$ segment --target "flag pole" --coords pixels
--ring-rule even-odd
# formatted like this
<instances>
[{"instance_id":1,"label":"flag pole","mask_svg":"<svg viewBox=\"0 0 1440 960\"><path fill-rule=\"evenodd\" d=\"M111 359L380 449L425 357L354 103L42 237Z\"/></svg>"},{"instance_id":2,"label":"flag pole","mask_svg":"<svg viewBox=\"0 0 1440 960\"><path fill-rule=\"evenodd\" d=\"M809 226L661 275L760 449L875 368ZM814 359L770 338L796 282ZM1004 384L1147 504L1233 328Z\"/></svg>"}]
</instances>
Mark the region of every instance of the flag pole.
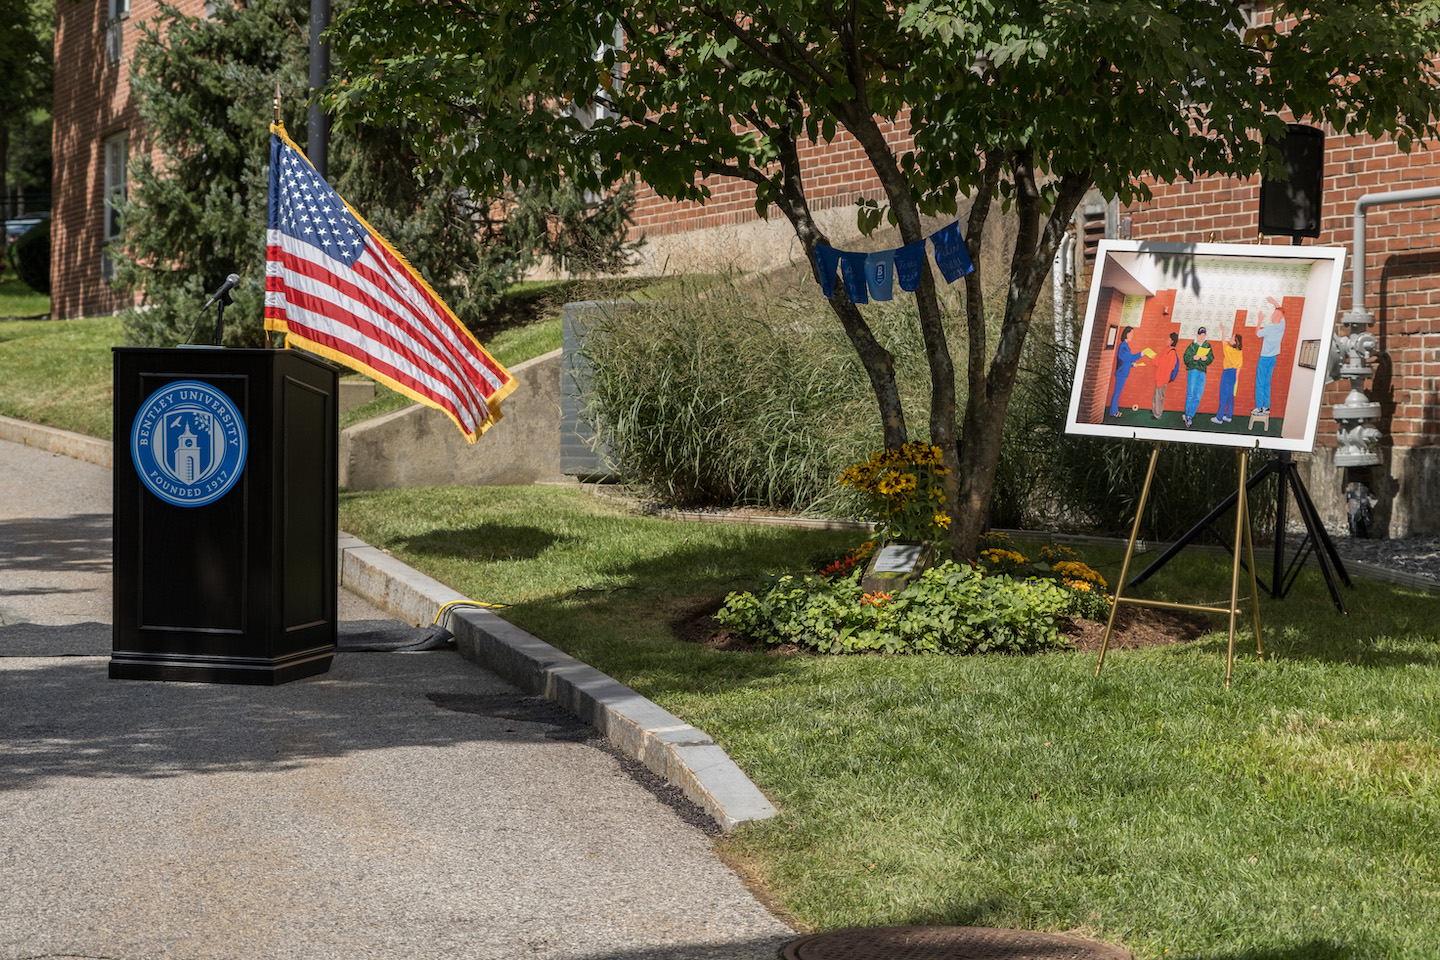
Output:
<instances>
[{"instance_id":1,"label":"flag pole","mask_svg":"<svg viewBox=\"0 0 1440 960\"><path fill-rule=\"evenodd\" d=\"M276 79L275 94L273 102L274 116L274 122L275 126L283 128L283 123L281 105L281 85L279 79ZM274 349L273 332L267 327L265 330L265 345L267 349Z\"/></svg>"}]
</instances>

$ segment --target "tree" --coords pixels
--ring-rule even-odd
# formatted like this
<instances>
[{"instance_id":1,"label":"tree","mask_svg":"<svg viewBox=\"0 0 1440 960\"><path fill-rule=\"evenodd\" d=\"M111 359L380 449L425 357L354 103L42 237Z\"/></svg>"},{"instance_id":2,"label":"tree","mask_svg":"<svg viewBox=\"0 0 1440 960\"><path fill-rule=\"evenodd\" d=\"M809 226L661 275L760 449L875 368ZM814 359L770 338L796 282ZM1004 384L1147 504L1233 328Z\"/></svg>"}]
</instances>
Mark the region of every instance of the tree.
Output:
<instances>
[{"instance_id":1,"label":"tree","mask_svg":"<svg viewBox=\"0 0 1440 960\"><path fill-rule=\"evenodd\" d=\"M827 239L811 216L799 150L803 141L830 141L842 129L858 142L885 193L885 206L859 210L862 229L888 218L906 244L924 238L921 216L955 212L962 196L972 199L964 230L974 262L981 265L988 213L996 200L1012 208L1020 223L1003 310L986 317L981 269L966 277L967 401L957 419L956 376L928 264L916 296L930 367L929 435L943 453L954 544L960 555L973 555L991 496L1004 419L1035 304L1067 222L1091 186L1125 202L1147 196L1146 176L1165 182L1207 174L1250 175L1279 165L1262 138L1283 131L1282 114L1316 118L1339 130L1393 135L1403 148L1436 133L1436 6L1387 0L1278 2L1273 15L1286 29L1249 29L1240 5L1227 0L1124 0L1003 4L985 0L777 0L744 4L728 0L577 0L562 6L530 0L358 0L333 31L343 68L331 92L341 120L417 121L418 145L428 161L475 187L552 183L564 175L597 189L633 174L667 198L705 200L701 176L733 177L753 183L760 212L774 205L787 217L808 254ZM910 434L890 356L839 284L830 304L869 374L887 447L898 447ZM898 156L882 135L884 122L907 123L914 143ZM582 125L569 106L602 102L606 117Z\"/></svg>"},{"instance_id":2,"label":"tree","mask_svg":"<svg viewBox=\"0 0 1440 960\"><path fill-rule=\"evenodd\" d=\"M9 202L13 188L49 186L49 108L53 87L53 0L0 0L0 36L7 38L0 45L0 197L0 214L10 215Z\"/></svg>"},{"instance_id":3,"label":"tree","mask_svg":"<svg viewBox=\"0 0 1440 960\"><path fill-rule=\"evenodd\" d=\"M248 0L242 5L220 4L213 18L191 17L163 4L158 18L142 27L131 83L143 122L159 156L143 149L134 157L116 260L119 285L143 293L143 308L126 313L125 326L131 342L167 346L188 336L205 295L233 271L243 277L227 317L227 344L255 346L262 342L268 184L269 130L277 90L295 142L305 144L304 106L308 89L308 3L304 0ZM405 125L352 126L334 137L328 174L339 192L385 237L397 246L463 321L474 325L533 261L567 234L548 230L546 215L527 204L453 187L434 171L419 171ZM618 212L620 225L600 240L612 254L624 248L625 207ZM511 222L506 214L518 207L529 215Z\"/></svg>"}]
</instances>

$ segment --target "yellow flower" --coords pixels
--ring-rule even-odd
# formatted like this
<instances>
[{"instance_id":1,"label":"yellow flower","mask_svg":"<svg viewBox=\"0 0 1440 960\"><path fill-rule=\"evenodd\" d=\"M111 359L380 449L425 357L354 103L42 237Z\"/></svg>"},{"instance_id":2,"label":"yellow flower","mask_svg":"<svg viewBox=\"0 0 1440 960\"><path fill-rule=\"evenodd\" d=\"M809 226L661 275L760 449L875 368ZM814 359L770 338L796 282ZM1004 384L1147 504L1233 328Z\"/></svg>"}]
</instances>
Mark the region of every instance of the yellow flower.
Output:
<instances>
[{"instance_id":1,"label":"yellow flower","mask_svg":"<svg viewBox=\"0 0 1440 960\"><path fill-rule=\"evenodd\" d=\"M933 517L933 525L942 530L948 530L951 520L948 514L943 511L937 511Z\"/></svg>"},{"instance_id":2,"label":"yellow flower","mask_svg":"<svg viewBox=\"0 0 1440 960\"><path fill-rule=\"evenodd\" d=\"M999 563L1008 562L1018 564L1024 564L1029 562L1027 558L1018 552L1000 548L992 548L981 551L981 557L987 557L992 563Z\"/></svg>"},{"instance_id":3,"label":"yellow flower","mask_svg":"<svg viewBox=\"0 0 1440 960\"><path fill-rule=\"evenodd\" d=\"M1100 574L1084 563L1076 561L1062 561L1054 564L1055 571L1068 581L1073 580L1092 582L1104 589L1107 585L1104 579Z\"/></svg>"},{"instance_id":4,"label":"yellow flower","mask_svg":"<svg viewBox=\"0 0 1440 960\"><path fill-rule=\"evenodd\" d=\"M1052 562L1063 560L1074 560L1077 556L1074 550L1065 546L1052 544L1041 547L1041 553L1042 559Z\"/></svg>"}]
</instances>

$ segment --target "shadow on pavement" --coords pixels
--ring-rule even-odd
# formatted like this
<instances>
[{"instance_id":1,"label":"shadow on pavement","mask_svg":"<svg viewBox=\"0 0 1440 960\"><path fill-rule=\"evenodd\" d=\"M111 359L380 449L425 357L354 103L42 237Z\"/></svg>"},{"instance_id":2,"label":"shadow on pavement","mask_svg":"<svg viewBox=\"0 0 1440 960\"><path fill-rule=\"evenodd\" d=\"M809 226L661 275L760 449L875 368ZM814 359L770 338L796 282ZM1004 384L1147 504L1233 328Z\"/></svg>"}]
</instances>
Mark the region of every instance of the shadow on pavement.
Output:
<instances>
[{"instance_id":1,"label":"shadow on pavement","mask_svg":"<svg viewBox=\"0 0 1440 960\"><path fill-rule=\"evenodd\" d=\"M412 654L339 654L328 674L275 687L109 680L107 657L0 658L0 756L0 791L30 788L61 777L165 777L211 772L289 770L316 759L394 747L440 746L477 741L553 745L577 739L561 717L549 722L445 709L446 698L484 693L519 697L518 692L475 668L453 651Z\"/></svg>"},{"instance_id":2,"label":"shadow on pavement","mask_svg":"<svg viewBox=\"0 0 1440 960\"><path fill-rule=\"evenodd\" d=\"M53 571L71 571L78 567L88 570L110 566L112 551L112 519L110 513L100 514L82 514L63 518L17 519L0 521L0 570Z\"/></svg>"},{"instance_id":3,"label":"shadow on pavement","mask_svg":"<svg viewBox=\"0 0 1440 960\"><path fill-rule=\"evenodd\" d=\"M112 627L109 623L86 622L66 625L47 625L27 623L11 624L0 624L0 657L110 656L112 646Z\"/></svg>"}]
</instances>

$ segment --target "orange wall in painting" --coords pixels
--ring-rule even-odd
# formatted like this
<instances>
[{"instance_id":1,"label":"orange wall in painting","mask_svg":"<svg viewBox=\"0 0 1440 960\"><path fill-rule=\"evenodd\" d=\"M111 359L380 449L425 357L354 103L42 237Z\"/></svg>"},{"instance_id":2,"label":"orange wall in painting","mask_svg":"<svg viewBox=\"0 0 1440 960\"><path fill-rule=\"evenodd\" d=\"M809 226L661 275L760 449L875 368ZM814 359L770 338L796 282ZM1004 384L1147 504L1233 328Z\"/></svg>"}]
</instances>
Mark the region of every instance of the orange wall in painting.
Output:
<instances>
[{"instance_id":1,"label":"orange wall in painting","mask_svg":"<svg viewBox=\"0 0 1440 960\"><path fill-rule=\"evenodd\" d=\"M1153 349L1158 358L1145 358L1144 366L1132 368L1120 398L1121 408L1147 410L1151 407L1154 385L1154 365L1168 346L1169 333L1179 331L1172 314L1176 290L1162 290L1146 300L1140 324L1131 331L1129 343L1133 350ZM1081 421L1101 423L1113 388L1116 358L1114 346L1105 346L1110 324L1118 320L1123 297L1112 289L1101 290L1102 301L1097 304L1097 320L1087 361L1087 381L1077 415ZM1288 319L1272 381L1272 416L1283 418L1296 356L1304 298L1285 297L1282 304ZM1261 342L1252 326L1241 326L1245 366L1239 371L1235 407L1236 418L1247 416L1254 405L1254 386ZM1216 345L1216 359L1207 370L1204 392L1197 415L1212 415L1218 410L1220 381L1223 370L1218 330L1207 330L1207 339ZM1167 389L1164 409L1178 411L1184 409L1186 372L1183 363L1184 350L1194 341L1182 337L1175 348L1182 359L1180 372Z\"/></svg>"}]
</instances>

